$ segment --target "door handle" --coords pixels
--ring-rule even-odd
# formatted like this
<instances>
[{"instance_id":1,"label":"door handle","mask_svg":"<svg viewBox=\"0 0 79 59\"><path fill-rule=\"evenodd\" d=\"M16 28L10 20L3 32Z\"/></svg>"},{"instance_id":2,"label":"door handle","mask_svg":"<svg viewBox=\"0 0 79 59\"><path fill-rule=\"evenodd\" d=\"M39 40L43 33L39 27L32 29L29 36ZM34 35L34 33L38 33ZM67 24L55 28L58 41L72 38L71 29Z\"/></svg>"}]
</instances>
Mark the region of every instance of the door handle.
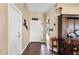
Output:
<instances>
[{"instance_id":1,"label":"door handle","mask_svg":"<svg viewBox=\"0 0 79 59\"><path fill-rule=\"evenodd\" d=\"M20 37L20 35L17 36Z\"/></svg>"}]
</instances>

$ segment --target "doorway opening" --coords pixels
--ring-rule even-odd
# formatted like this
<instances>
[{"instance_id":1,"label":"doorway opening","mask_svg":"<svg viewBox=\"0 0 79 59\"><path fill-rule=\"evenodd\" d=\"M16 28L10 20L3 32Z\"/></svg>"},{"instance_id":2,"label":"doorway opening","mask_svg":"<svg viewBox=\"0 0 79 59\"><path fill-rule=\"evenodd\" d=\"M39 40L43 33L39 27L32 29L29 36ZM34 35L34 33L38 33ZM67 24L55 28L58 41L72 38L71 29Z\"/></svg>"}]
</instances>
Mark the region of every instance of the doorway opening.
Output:
<instances>
[{"instance_id":1,"label":"doorway opening","mask_svg":"<svg viewBox=\"0 0 79 59\"><path fill-rule=\"evenodd\" d=\"M41 22L38 20L30 20L30 42L41 42L41 33L42 35L41 28Z\"/></svg>"}]
</instances>

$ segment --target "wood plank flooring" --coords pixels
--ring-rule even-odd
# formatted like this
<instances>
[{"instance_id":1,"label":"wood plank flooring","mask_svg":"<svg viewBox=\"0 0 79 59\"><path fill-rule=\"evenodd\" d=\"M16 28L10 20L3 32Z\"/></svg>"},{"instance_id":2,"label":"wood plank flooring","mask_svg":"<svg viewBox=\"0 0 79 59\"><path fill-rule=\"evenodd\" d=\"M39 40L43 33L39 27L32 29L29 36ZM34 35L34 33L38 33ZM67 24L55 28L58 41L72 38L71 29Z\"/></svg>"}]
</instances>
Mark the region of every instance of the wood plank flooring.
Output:
<instances>
[{"instance_id":1,"label":"wood plank flooring","mask_svg":"<svg viewBox=\"0 0 79 59\"><path fill-rule=\"evenodd\" d=\"M27 47L23 53L22 55L52 55L53 54L51 50L50 52L47 48L47 47L46 43L35 42L31 42Z\"/></svg>"}]
</instances>

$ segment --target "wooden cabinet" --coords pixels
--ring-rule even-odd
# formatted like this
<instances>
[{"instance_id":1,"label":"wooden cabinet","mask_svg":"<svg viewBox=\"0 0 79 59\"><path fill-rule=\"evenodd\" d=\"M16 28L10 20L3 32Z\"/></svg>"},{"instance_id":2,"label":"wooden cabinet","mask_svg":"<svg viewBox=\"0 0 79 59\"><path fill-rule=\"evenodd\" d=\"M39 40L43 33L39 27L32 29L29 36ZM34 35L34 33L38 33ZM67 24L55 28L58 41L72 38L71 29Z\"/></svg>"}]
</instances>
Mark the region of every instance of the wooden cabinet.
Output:
<instances>
[{"instance_id":1,"label":"wooden cabinet","mask_svg":"<svg viewBox=\"0 0 79 59\"><path fill-rule=\"evenodd\" d=\"M79 40L78 41L76 39L78 39L78 37L76 37L76 39L74 38L72 39L70 44L68 42L69 41L68 39L70 39L68 38L68 34L71 33L71 32L75 34L75 30L78 30L79 31L79 15L78 14L62 14L58 16L58 49L59 49L58 51L59 51L59 54L66 54L66 55L70 55L73 54L74 51L77 51L78 52L79 50L77 49L77 50L73 50L74 49L74 45L75 47L79 48L79 43L78 44L76 44ZM76 43L74 42L77 41ZM73 39L75 39L74 41ZM66 39L67 39L67 40ZM76 45L75 44L76 44Z\"/></svg>"}]
</instances>

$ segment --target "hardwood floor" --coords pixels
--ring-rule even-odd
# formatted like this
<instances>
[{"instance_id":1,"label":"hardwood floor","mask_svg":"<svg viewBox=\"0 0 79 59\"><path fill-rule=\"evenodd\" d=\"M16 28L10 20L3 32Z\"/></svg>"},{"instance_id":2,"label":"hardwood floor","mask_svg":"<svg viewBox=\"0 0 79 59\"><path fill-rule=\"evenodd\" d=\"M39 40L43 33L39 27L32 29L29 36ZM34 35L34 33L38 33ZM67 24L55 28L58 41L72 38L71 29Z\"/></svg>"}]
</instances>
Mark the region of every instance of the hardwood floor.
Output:
<instances>
[{"instance_id":1,"label":"hardwood floor","mask_svg":"<svg viewBox=\"0 0 79 59\"><path fill-rule=\"evenodd\" d=\"M35 42L31 42L27 47L23 53L22 55L52 55L53 54L51 50L50 52L47 48L47 47L46 43Z\"/></svg>"}]
</instances>

